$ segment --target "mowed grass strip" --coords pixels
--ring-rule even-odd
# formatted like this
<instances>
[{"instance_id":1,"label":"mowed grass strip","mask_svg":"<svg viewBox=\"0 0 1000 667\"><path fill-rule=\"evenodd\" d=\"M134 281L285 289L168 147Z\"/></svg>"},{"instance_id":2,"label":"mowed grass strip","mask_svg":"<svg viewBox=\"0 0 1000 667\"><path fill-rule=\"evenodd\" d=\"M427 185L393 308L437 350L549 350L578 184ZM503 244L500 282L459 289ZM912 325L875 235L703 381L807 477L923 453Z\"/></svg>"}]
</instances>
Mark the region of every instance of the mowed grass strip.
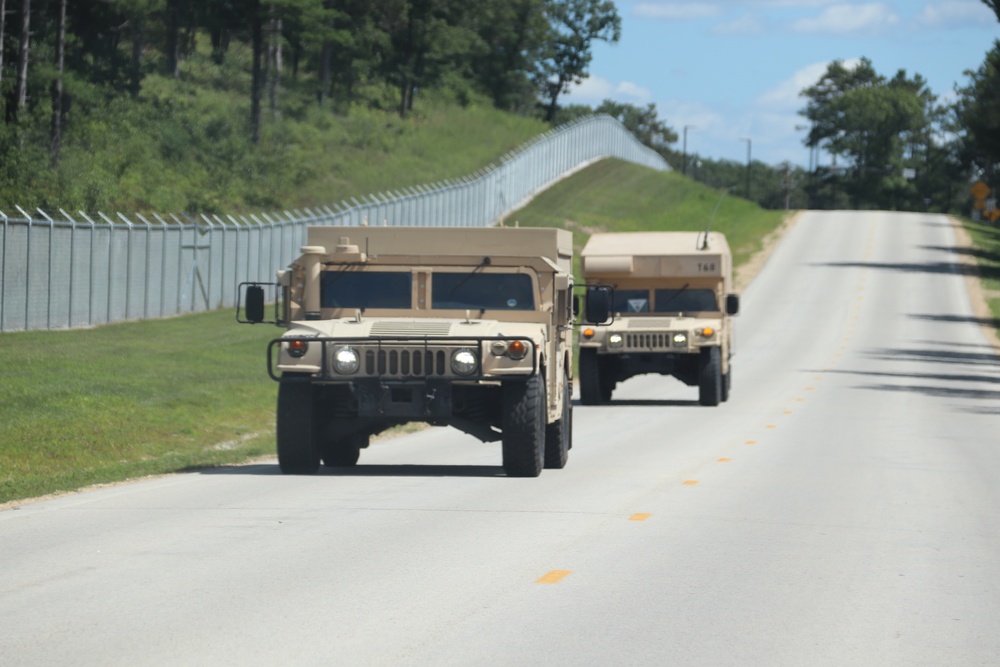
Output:
<instances>
[{"instance_id":1,"label":"mowed grass strip","mask_svg":"<svg viewBox=\"0 0 1000 667\"><path fill-rule=\"evenodd\" d=\"M274 451L274 418L276 386L266 375L265 343L282 332L271 325L237 325L232 309L227 310L154 321L121 323L87 330L36 332L9 332L0 334L0 363L4 369L0 386L0 503L134 477L235 462Z\"/></svg>"},{"instance_id":2,"label":"mowed grass strip","mask_svg":"<svg viewBox=\"0 0 1000 667\"><path fill-rule=\"evenodd\" d=\"M970 235L973 243L973 248L963 249L958 249L959 252L966 252L972 255L976 261L978 276L981 281L983 291L993 319L992 325L993 329L1000 329L1000 229L991 224L966 218L959 218L962 224Z\"/></svg>"}]
</instances>

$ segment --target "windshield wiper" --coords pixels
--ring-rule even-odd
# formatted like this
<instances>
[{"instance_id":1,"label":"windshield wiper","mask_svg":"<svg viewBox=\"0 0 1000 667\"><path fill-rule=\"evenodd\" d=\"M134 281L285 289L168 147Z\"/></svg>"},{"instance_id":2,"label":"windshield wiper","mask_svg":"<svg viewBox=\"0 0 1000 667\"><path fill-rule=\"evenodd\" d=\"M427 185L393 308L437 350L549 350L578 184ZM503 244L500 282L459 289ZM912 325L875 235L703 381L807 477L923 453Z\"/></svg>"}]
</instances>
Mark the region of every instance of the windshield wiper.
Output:
<instances>
[{"instance_id":1,"label":"windshield wiper","mask_svg":"<svg viewBox=\"0 0 1000 667\"><path fill-rule=\"evenodd\" d=\"M491 259L486 255L479 264L468 274L464 277L455 285L452 288L449 292L449 296L454 295L457 290L476 274L476 272L491 264Z\"/></svg>"},{"instance_id":2,"label":"windshield wiper","mask_svg":"<svg viewBox=\"0 0 1000 667\"><path fill-rule=\"evenodd\" d=\"M675 299L689 287L689 283L688 283L678 290L669 298L662 304L663 308L664 307ZM661 304L657 303L656 306L656 312L669 312L662 308L661 308Z\"/></svg>"}]
</instances>

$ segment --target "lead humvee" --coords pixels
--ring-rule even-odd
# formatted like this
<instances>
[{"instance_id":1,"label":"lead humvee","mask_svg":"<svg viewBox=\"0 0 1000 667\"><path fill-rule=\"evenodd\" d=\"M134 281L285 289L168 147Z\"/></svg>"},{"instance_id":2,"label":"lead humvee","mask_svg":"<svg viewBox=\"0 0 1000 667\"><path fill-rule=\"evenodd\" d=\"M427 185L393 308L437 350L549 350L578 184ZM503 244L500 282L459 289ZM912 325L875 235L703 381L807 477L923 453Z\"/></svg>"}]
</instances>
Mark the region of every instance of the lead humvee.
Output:
<instances>
[{"instance_id":1,"label":"lead humvee","mask_svg":"<svg viewBox=\"0 0 1000 667\"><path fill-rule=\"evenodd\" d=\"M732 257L724 234L714 232L639 232L592 234L580 255L585 283L606 283L614 288L613 323L602 328L586 327L581 331L579 369L582 404L591 405L609 401L616 384L639 374L654 373L673 376L690 386L698 385L700 405L714 406L728 399L731 383L732 334L730 317L738 313L739 297L732 293Z\"/></svg>"},{"instance_id":2,"label":"lead humvee","mask_svg":"<svg viewBox=\"0 0 1000 667\"><path fill-rule=\"evenodd\" d=\"M487 442L502 441L502 464L508 476L537 476L544 468L563 468L572 444L572 335L574 320L571 234L565 230L516 228L310 227L300 257L278 275L274 322L288 329L268 347L268 373L279 382L277 405L277 455L282 473L314 474L320 466L353 466L373 435L408 421L451 426ZM265 321L263 282L246 285L246 323Z\"/></svg>"}]
</instances>

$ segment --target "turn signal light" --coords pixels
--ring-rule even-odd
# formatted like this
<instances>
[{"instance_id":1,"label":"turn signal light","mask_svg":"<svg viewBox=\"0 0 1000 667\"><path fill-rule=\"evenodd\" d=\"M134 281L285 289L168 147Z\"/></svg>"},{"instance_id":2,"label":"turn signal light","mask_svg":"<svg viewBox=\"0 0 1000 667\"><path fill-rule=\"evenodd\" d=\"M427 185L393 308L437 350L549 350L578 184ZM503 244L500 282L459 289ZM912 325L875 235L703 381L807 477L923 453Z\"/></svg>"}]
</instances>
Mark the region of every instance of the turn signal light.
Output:
<instances>
[{"instance_id":1,"label":"turn signal light","mask_svg":"<svg viewBox=\"0 0 1000 667\"><path fill-rule=\"evenodd\" d=\"M527 353L527 346L522 340L514 340L508 345L507 352L509 357L516 360L524 358Z\"/></svg>"},{"instance_id":2,"label":"turn signal light","mask_svg":"<svg viewBox=\"0 0 1000 667\"><path fill-rule=\"evenodd\" d=\"M711 337L714 333L714 329L711 327L706 327L701 330L701 335L705 337Z\"/></svg>"},{"instance_id":3,"label":"turn signal light","mask_svg":"<svg viewBox=\"0 0 1000 667\"><path fill-rule=\"evenodd\" d=\"M593 328L587 328L582 331L582 333L583 337L587 339L593 338L596 332Z\"/></svg>"},{"instance_id":4,"label":"turn signal light","mask_svg":"<svg viewBox=\"0 0 1000 667\"><path fill-rule=\"evenodd\" d=\"M287 347L289 355L295 358L300 358L304 356L308 348L308 342L304 340L299 339L297 340L292 340L288 342Z\"/></svg>"}]
</instances>

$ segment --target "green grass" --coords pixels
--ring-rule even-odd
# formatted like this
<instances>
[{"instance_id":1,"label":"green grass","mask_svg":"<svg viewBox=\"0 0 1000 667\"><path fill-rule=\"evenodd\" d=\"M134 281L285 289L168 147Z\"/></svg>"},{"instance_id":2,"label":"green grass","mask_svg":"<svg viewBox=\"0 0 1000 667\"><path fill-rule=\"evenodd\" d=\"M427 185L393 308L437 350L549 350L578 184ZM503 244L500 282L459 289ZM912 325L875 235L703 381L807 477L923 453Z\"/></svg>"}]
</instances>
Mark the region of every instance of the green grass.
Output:
<instances>
[{"instance_id":1,"label":"green grass","mask_svg":"<svg viewBox=\"0 0 1000 667\"><path fill-rule=\"evenodd\" d=\"M993 328L1000 330L1000 229L988 223L974 221L967 218L960 218L961 222L970 235L974 246L970 251L976 259L978 273L993 320Z\"/></svg>"},{"instance_id":2,"label":"green grass","mask_svg":"<svg viewBox=\"0 0 1000 667\"><path fill-rule=\"evenodd\" d=\"M712 230L725 233L733 253L735 266L739 266L761 249L763 239L784 221L786 211L765 211L756 204L698 183L674 172L660 172L616 160L604 160L557 184L534 199L528 206L508 216L504 224L563 228L573 231L577 256L592 232L651 231L701 231L712 221Z\"/></svg>"},{"instance_id":3,"label":"green grass","mask_svg":"<svg viewBox=\"0 0 1000 667\"><path fill-rule=\"evenodd\" d=\"M5 369L0 394L0 502L78 488L91 484L238 461L273 452L275 384L266 376L264 351L268 340L281 332L273 326L239 326L230 310L163 320L115 324L88 330L2 333L0 364Z\"/></svg>"},{"instance_id":4,"label":"green grass","mask_svg":"<svg viewBox=\"0 0 1000 667\"><path fill-rule=\"evenodd\" d=\"M344 199L466 176L551 128L537 119L501 112L478 98L461 107L440 93L422 93L408 118L363 104L338 109L320 108L306 82L284 89L282 114L276 117L266 110L259 146L250 142L249 107L242 84L228 87L220 83L245 77L236 56L221 67L199 57L187 62L181 80L152 74L145 78L139 99L104 98L90 90L76 103L67 128L59 167L50 169L46 148L47 117L39 111L16 132L0 124L0 209L10 214L15 205L46 210L232 214L334 205Z\"/></svg>"}]
</instances>

